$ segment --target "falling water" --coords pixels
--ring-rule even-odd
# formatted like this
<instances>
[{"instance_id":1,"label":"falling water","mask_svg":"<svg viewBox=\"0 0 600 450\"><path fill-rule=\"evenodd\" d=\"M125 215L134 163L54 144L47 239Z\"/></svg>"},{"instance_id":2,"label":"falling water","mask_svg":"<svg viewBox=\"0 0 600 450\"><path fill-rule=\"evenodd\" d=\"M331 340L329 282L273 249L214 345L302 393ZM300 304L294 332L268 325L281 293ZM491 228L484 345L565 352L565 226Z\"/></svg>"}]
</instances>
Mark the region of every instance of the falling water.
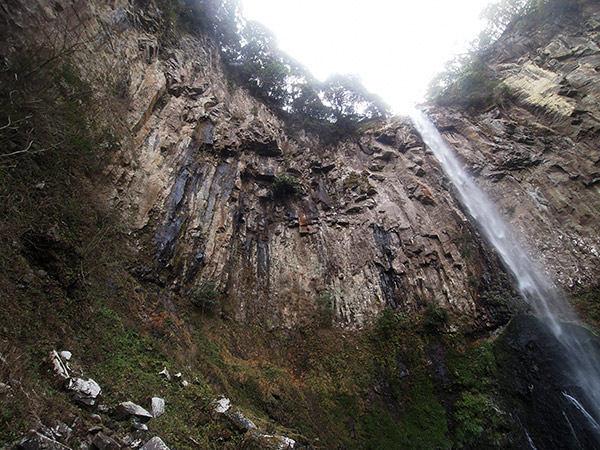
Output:
<instances>
[{"instance_id":1,"label":"falling water","mask_svg":"<svg viewBox=\"0 0 600 450\"><path fill-rule=\"evenodd\" d=\"M597 422L600 421L600 362L593 352L588 351L589 342L585 342L582 338L560 322L559 318L571 320L576 317L563 295L553 284L535 265L525 253L514 234L501 216L497 208L477 186L461 165L451 149L431 122L421 111L415 111L411 116L414 124L426 145L431 149L456 189L459 199L470 215L478 224L486 239L493 245L507 268L512 274L517 282L519 291L532 307L536 314L543 317L554 335L562 345L564 352L564 362L570 366L570 373L575 390L565 395L580 410L584 419L588 421L600 439ZM580 396L579 401L574 397Z\"/></svg>"}]
</instances>

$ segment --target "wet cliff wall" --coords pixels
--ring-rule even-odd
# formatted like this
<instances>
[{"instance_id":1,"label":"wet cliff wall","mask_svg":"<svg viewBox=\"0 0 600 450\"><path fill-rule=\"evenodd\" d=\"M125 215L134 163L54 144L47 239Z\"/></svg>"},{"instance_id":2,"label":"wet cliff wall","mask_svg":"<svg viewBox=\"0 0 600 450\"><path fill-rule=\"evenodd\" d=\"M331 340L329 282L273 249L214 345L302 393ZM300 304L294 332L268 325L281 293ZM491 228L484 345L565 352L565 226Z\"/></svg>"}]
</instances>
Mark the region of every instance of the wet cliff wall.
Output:
<instances>
[{"instance_id":1,"label":"wet cliff wall","mask_svg":"<svg viewBox=\"0 0 600 450\"><path fill-rule=\"evenodd\" d=\"M105 172L110 179L108 200L123 213L140 256L139 276L190 295L196 285L210 280L227 299L227 306L236 319L287 327L313 322L318 314L316 299L327 296L336 326L359 327L371 322L386 305L417 313L433 302L455 313L475 318L484 327L506 319L507 306L500 299L492 309L480 308L479 280L482 276L487 290L506 290L507 284L495 259L485 247L452 197L439 167L406 120L368 124L362 134L332 145L323 145L316 136L286 132L285 124L244 90L228 82L214 44L207 38L184 35L173 45L159 38L164 19L153 2L144 6L122 3L101 5L74 4L64 11L77 11L76 17L85 17L87 40L76 56L90 79L104 73L122 96L119 121L129 132L129 140ZM279 199L271 187L282 176L293 176L301 186L301 194ZM33 16L57 22L64 13L49 6ZM13 20L15 26L28 27Z\"/></svg>"},{"instance_id":2,"label":"wet cliff wall","mask_svg":"<svg viewBox=\"0 0 600 450\"><path fill-rule=\"evenodd\" d=\"M565 3L559 14L546 14L513 24L484 57L488 64L489 76L501 82L506 94L500 105L478 114L466 114L450 109L439 109L431 112L447 140L455 149L478 182L501 208L504 214L521 234L524 247L539 263L551 278L568 291L597 285L598 249L599 174L600 158L598 151L599 122L598 97L600 55L598 45L598 21L600 10L597 2L576 2L571 5Z\"/></svg>"}]
</instances>

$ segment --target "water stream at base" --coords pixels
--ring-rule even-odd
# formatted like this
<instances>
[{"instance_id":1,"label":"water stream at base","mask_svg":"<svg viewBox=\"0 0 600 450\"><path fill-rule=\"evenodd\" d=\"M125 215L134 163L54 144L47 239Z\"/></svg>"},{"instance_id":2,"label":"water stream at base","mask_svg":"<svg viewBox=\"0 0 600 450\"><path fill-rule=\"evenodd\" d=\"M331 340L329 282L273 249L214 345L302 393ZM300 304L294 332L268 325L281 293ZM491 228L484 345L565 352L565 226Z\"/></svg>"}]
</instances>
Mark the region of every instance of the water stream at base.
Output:
<instances>
[{"instance_id":1,"label":"water stream at base","mask_svg":"<svg viewBox=\"0 0 600 450\"><path fill-rule=\"evenodd\" d=\"M457 191L459 199L470 215L477 223L484 236L496 250L506 267L514 276L519 291L532 307L536 314L543 317L554 335L563 347L564 363L568 365L575 390L564 396L581 412L583 419L588 421L600 441L600 431L597 426L600 421L600 362L596 356L585 351L585 343L581 341L581 337L562 324L559 318L573 320L577 317L565 297L535 265L522 248L516 236L501 216L498 210L463 168L452 150L426 115L418 110L411 114L412 121L425 143L432 151Z\"/></svg>"}]
</instances>

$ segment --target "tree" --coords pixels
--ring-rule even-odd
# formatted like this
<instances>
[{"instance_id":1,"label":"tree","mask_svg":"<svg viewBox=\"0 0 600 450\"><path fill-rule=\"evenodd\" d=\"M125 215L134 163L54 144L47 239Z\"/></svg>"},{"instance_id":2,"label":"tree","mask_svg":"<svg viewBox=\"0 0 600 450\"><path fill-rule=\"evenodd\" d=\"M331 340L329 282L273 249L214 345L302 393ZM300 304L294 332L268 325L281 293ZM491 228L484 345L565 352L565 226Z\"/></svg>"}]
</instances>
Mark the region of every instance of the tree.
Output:
<instances>
[{"instance_id":1,"label":"tree","mask_svg":"<svg viewBox=\"0 0 600 450\"><path fill-rule=\"evenodd\" d=\"M357 76L336 74L329 78L325 83L323 89L323 96L327 103L332 107L336 120L342 118L357 121L368 119L381 118L389 113L387 106L376 96L370 93L366 90Z\"/></svg>"}]
</instances>

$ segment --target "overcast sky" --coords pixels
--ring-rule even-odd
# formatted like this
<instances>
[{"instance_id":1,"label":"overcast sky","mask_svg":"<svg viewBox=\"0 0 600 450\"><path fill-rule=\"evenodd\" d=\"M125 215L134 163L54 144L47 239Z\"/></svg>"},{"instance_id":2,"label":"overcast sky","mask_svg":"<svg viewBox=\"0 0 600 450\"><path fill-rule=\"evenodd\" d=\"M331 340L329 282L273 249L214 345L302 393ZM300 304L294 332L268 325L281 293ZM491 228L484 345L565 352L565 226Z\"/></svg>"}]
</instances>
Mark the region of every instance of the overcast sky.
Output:
<instances>
[{"instance_id":1,"label":"overcast sky","mask_svg":"<svg viewBox=\"0 0 600 450\"><path fill-rule=\"evenodd\" d=\"M480 13L489 0L371 0L367 1L337 0L243 0L243 9L246 19L260 21L276 35L281 49L309 68L316 77L323 80L333 73L358 74L367 88L378 94L398 113L406 111L409 105L423 100L429 82L435 74L442 70L445 62L455 54L465 51L470 41L475 38L484 24L480 19Z\"/></svg>"}]
</instances>

